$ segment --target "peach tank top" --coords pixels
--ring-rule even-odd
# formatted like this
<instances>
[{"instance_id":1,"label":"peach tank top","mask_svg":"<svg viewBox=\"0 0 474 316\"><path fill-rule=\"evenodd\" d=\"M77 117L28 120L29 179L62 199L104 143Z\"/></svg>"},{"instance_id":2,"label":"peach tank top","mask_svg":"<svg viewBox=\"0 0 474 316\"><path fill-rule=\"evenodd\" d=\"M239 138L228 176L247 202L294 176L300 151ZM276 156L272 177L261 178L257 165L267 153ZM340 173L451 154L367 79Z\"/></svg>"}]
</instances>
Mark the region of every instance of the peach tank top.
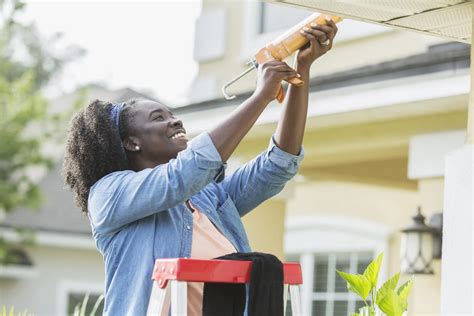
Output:
<instances>
[{"instance_id":1,"label":"peach tank top","mask_svg":"<svg viewBox=\"0 0 474 316\"><path fill-rule=\"evenodd\" d=\"M187 204L193 211L193 232L192 241L191 258L200 259L210 259L236 252L235 248L223 234L214 226L210 220L188 201ZM188 282L188 316L202 316L203 283L193 282ZM168 315L170 300L168 296L165 301L165 307L163 311L162 316Z\"/></svg>"}]
</instances>

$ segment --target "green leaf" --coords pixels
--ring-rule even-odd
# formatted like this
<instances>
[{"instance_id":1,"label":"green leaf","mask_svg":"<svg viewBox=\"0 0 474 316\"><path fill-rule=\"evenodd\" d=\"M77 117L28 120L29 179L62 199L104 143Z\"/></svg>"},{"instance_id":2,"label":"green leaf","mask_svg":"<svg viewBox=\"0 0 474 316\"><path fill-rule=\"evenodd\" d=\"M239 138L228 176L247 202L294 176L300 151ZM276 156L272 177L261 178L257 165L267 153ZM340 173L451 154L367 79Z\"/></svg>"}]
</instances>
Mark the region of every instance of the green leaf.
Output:
<instances>
[{"instance_id":1,"label":"green leaf","mask_svg":"<svg viewBox=\"0 0 474 316\"><path fill-rule=\"evenodd\" d=\"M79 303L74 307L73 316L81 316L79 315L80 311L80 303Z\"/></svg>"},{"instance_id":2,"label":"green leaf","mask_svg":"<svg viewBox=\"0 0 474 316\"><path fill-rule=\"evenodd\" d=\"M400 273L398 273L384 283L377 292L376 298L376 302L378 306L380 303L379 303L387 294L390 290L394 291L397 287L398 281L399 281Z\"/></svg>"},{"instance_id":3,"label":"green leaf","mask_svg":"<svg viewBox=\"0 0 474 316\"><path fill-rule=\"evenodd\" d=\"M350 274L337 270L336 270L341 277L347 282L347 287L349 291L351 291L356 294L360 297L365 301L370 292L372 288L370 283L366 278L365 276L357 274Z\"/></svg>"},{"instance_id":4,"label":"green leaf","mask_svg":"<svg viewBox=\"0 0 474 316\"><path fill-rule=\"evenodd\" d=\"M402 300L397 294L395 290L387 290L387 292L385 296L377 304L380 309L381 310L388 316L402 316L405 310Z\"/></svg>"},{"instance_id":5,"label":"green leaf","mask_svg":"<svg viewBox=\"0 0 474 316\"><path fill-rule=\"evenodd\" d=\"M370 282L371 286L372 287L376 287L379 273L383 257L383 253L382 252L379 256L368 265L363 274L368 281Z\"/></svg>"},{"instance_id":6,"label":"green leaf","mask_svg":"<svg viewBox=\"0 0 474 316\"><path fill-rule=\"evenodd\" d=\"M413 284L413 279L410 279L399 287L397 291L398 294L401 298L406 299L407 299L410 291Z\"/></svg>"},{"instance_id":7,"label":"green leaf","mask_svg":"<svg viewBox=\"0 0 474 316\"><path fill-rule=\"evenodd\" d=\"M352 313L348 316L360 316L360 314L358 313Z\"/></svg>"},{"instance_id":8,"label":"green leaf","mask_svg":"<svg viewBox=\"0 0 474 316\"><path fill-rule=\"evenodd\" d=\"M95 304L90 314L90 316L95 316L96 313L100 304L104 298L104 295L100 295Z\"/></svg>"},{"instance_id":9,"label":"green leaf","mask_svg":"<svg viewBox=\"0 0 474 316\"><path fill-rule=\"evenodd\" d=\"M413 283L413 278L403 284L398 288L397 293L400 298L401 299L403 304L404 310L406 310L408 305L408 296L412 287Z\"/></svg>"},{"instance_id":10,"label":"green leaf","mask_svg":"<svg viewBox=\"0 0 474 316\"><path fill-rule=\"evenodd\" d=\"M375 316L375 311L373 307L369 305L365 306L364 306L360 308L359 307L359 312L360 316Z\"/></svg>"},{"instance_id":11,"label":"green leaf","mask_svg":"<svg viewBox=\"0 0 474 316\"><path fill-rule=\"evenodd\" d=\"M86 310L87 305L89 297L89 293L87 293L84 298L82 304L82 305L80 309L80 316L85 316Z\"/></svg>"}]
</instances>

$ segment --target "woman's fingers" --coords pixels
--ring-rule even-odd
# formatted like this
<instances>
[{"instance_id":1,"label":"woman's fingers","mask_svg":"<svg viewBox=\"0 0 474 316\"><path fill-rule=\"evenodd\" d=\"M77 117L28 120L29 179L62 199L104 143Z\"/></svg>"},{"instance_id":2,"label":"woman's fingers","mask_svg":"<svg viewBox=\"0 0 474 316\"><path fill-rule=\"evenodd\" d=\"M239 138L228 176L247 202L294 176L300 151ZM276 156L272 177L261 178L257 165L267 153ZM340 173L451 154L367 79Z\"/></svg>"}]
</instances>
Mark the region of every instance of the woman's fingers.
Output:
<instances>
[{"instance_id":1,"label":"woman's fingers","mask_svg":"<svg viewBox=\"0 0 474 316\"><path fill-rule=\"evenodd\" d=\"M286 65L289 69L290 67L284 62L276 59L272 59L272 60L267 61L264 63L263 64L264 67L271 67L280 66L284 66Z\"/></svg>"},{"instance_id":2,"label":"woman's fingers","mask_svg":"<svg viewBox=\"0 0 474 316\"><path fill-rule=\"evenodd\" d=\"M292 72L296 73L296 71L292 68L286 65L285 66L281 65L283 66L278 66L272 67L273 70L277 72Z\"/></svg>"},{"instance_id":3,"label":"woman's fingers","mask_svg":"<svg viewBox=\"0 0 474 316\"><path fill-rule=\"evenodd\" d=\"M324 42L328 39L332 40L335 36L338 30L336 25L334 21L330 19L329 18L326 25L323 25L312 23L310 28L307 27L303 28L304 33L309 33L316 37L317 37L320 42Z\"/></svg>"},{"instance_id":4,"label":"woman's fingers","mask_svg":"<svg viewBox=\"0 0 474 316\"><path fill-rule=\"evenodd\" d=\"M327 35L322 31L312 29L305 27L303 30L302 35L306 37L310 42L313 45L317 44L318 41L320 43L323 42L327 39Z\"/></svg>"},{"instance_id":5,"label":"woman's fingers","mask_svg":"<svg viewBox=\"0 0 474 316\"><path fill-rule=\"evenodd\" d=\"M285 62L277 60L273 60L268 62L267 62L263 65L266 65L266 68L272 68L270 69L280 72L282 72L290 71L297 72L292 68Z\"/></svg>"},{"instance_id":6,"label":"woman's fingers","mask_svg":"<svg viewBox=\"0 0 474 316\"><path fill-rule=\"evenodd\" d=\"M328 24L332 29L332 37L333 39L336 34L337 34L338 28L335 22L331 19L327 22L327 26Z\"/></svg>"},{"instance_id":7,"label":"woman's fingers","mask_svg":"<svg viewBox=\"0 0 474 316\"><path fill-rule=\"evenodd\" d=\"M274 60L267 62L263 64L262 69L262 71L269 73L271 78L277 82L281 82L282 80L286 80L292 78L299 77L299 75L296 70L292 68L286 63L282 61Z\"/></svg>"},{"instance_id":8,"label":"woman's fingers","mask_svg":"<svg viewBox=\"0 0 474 316\"><path fill-rule=\"evenodd\" d=\"M301 76L295 72L288 72L284 73L281 74L284 74L282 78L282 80L287 80L293 78L300 78Z\"/></svg>"},{"instance_id":9,"label":"woman's fingers","mask_svg":"<svg viewBox=\"0 0 474 316\"><path fill-rule=\"evenodd\" d=\"M312 29L317 30L323 32L328 38L333 32L333 28L327 25L323 25L313 24L311 26Z\"/></svg>"},{"instance_id":10,"label":"woman's fingers","mask_svg":"<svg viewBox=\"0 0 474 316\"><path fill-rule=\"evenodd\" d=\"M293 69L289 70L283 70L273 69L274 73L275 79L279 81L284 80L290 78L299 77L299 74L294 70Z\"/></svg>"},{"instance_id":11,"label":"woman's fingers","mask_svg":"<svg viewBox=\"0 0 474 316\"><path fill-rule=\"evenodd\" d=\"M308 27L304 27L303 30L302 34L310 34L314 36L320 38L318 37L323 37L327 36L323 29L321 29L320 30L318 25L315 26L310 28Z\"/></svg>"}]
</instances>

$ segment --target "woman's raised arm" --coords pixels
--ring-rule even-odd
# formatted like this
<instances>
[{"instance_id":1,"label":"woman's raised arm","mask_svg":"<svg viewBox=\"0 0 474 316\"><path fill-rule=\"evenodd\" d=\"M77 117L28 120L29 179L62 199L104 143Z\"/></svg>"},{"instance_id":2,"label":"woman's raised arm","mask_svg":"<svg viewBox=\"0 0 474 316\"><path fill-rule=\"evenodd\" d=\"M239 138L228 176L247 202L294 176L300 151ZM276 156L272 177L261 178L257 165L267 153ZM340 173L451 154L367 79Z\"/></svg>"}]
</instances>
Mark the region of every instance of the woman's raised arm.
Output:
<instances>
[{"instance_id":1,"label":"woman's raised arm","mask_svg":"<svg viewBox=\"0 0 474 316\"><path fill-rule=\"evenodd\" d=\"M258 77L257 88L251 97L244 102L226 119L215 128L209 132L209 134L223 161L226 162L240 142L254 124L269 102L276 98L282 80L288 79L296 76L296 71L283 62L274 60L260 66L258 70Z\"/></svg>"},{"instance_id":2,"label":"woman's raised arm","mask_svg":"<svg viewBox=\"0 0 474 316\"><path fill-rule=\"evenodd\" d=\"M309 41L308 45L299 50L296 59L296 69L304 83L302 86L289 86L288 93L284 106L280 120L279 120L275 134L275 142L279 148L291 154L297 155L301 148L305 127L308 105L309 82L310 80L310 69L313 62L332 48L333 40L337 32L337 26L332 20L328 20L327 25L316 25L303 31L303 35L307 37ZM326 42L326 40L330 40L327 45L321 44Z\"/></svg>"}]
</instances>

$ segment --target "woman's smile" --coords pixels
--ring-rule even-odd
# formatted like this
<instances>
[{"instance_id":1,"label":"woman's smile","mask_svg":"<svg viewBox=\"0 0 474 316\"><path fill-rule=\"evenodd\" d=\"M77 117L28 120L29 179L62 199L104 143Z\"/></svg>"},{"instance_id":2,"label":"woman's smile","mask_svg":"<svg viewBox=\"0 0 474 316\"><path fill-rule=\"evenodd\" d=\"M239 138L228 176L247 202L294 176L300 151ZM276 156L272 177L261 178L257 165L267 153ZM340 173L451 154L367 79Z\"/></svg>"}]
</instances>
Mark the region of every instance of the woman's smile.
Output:
<instances>
[{"instance_id":1,"label":"woman's smile","mask_svg":"<svg viewBox=\"0 0 474 316\"><path fill-rule=\"evenodd\" d=\"M185 144L189 141L188 140L186 137L186 132L183 127L183 129L175 130L169 137L169 141L177 143L186 145Z\"/></svg>"},{"instance_id":2,"label":"woman's smile","mask_svg":"<svg viewBox=\"0 0 474 316\"><path fill-rule=\"evenodd\" d=\"M179 139L183 139L187 140L186 137L186 133L184 129L181 129L174 132L173 133L169 138L172 140Z\"/></svg>"}]
</instances>

